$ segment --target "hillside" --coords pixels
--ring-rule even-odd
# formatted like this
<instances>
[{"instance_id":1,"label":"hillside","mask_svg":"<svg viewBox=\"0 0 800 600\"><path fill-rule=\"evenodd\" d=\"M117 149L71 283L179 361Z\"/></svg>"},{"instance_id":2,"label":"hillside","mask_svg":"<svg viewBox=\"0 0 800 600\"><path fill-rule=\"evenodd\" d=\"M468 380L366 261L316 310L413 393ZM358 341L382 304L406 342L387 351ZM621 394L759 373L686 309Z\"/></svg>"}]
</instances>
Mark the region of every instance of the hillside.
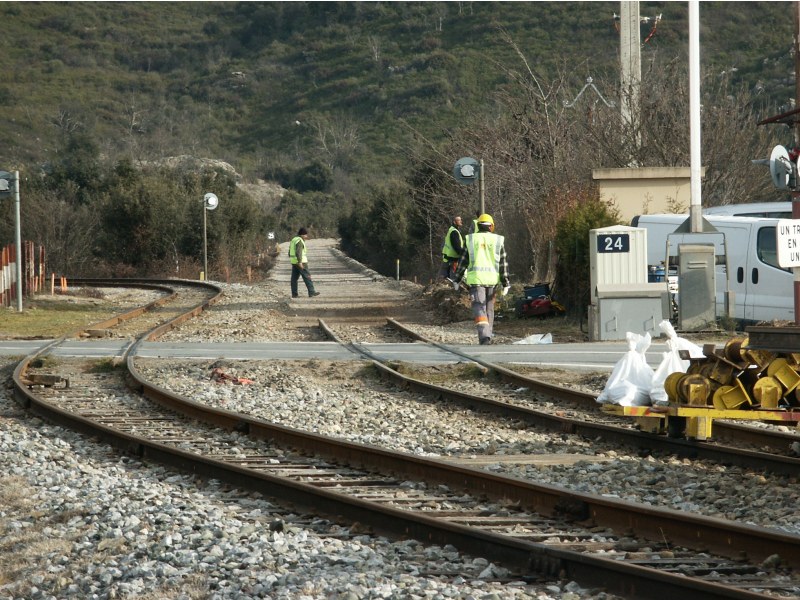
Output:
<instances>
[{"instance_id":1,"label":"hillside","mask_svg":"<svg viewBox=\"0 0 800 600\"><path fill-rule=\"evenodd\" d=\"M337 169L378 173L402 163L402 149L413 131L434 141L475 113L495 110L490 93L506 84L505 68L520 67L507 38L511 38L543 77L566 71L576 95L589 75L608 98L616 95L618 38L612 16L620 10L617 2L189 2L185 3L91 2L2 2L0 8L3 25L0 47L0 165L7 170L55 160L63 135L80 128L91 133L105 158L153 159L183 154L216 158L231 163L247 179L261 178L267 165L320 158ZM702 60L709 73L734 70L736 79L751 87L762 86L763 96L780 104L793 96L792 2L705 2L700 4ZM643 61L686 55L688 30L686 2L642 2L641 16L663 16L652 38L643 47ZM651 25L642 25L643 38L651 33Z\"/></svg>"},{"instance_id":2,"label":"hillside","mask_svg":"<svg viewBox=\"0 0 800 600\"><path fill-rule=\"evenodd\" d=\"M635 120L622 119L618 61L617 2L461 2L0 2L0 52L0 170L20 170L22 181L22 237L46 248L49 269L71 275L157 275L200 272L207 243L209 276L249 277L255 266L264 271L272 237L286 240L303 225L316 237L338 238L347 252L387 276L401 263L404 277L428 281L441 264L441 238L453 216L475 214L478 187L456 183L451 168L459 156L479 157L485 164L486 207L508 242L509 267L517 281L558 283L573 312L581 312L588 287L587 230L620 222L612 203L601 199L592 178L592 169L630 166L684 166L689 163L688 14L686 2L642 2L642 86ZM703 203L707 206L775 197L766 169L751 163L788 138L786 128L757 126L761 119L787 109L794 96L794 62L791 54L793 2L702 2L701 9ZM0 245L15 238L12 202L0 203ZM611 107L589 91L572 107L589 76ZM211 191L221 203L209 218L200 202Z\"/></svg>"}]
</instances>

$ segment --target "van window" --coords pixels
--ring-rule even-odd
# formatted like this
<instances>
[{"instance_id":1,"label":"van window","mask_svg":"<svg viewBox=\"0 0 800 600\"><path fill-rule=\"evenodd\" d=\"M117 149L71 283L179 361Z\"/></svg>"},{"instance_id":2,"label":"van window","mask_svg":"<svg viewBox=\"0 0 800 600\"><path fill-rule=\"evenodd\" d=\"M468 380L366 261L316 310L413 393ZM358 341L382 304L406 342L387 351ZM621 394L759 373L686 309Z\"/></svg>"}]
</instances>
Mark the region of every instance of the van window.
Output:
<instances>
[{"instance_id":1,"label":"van window","mask_svg":"<svg viewBox=\"0 0 800 600\"><path fill-rule=\"evenodd\" d=\"M732 216L743 217L768 218L782 218L780 219L792 218L792 211L780 211L774 212L757 212L749 213L747 212L737 213Z\"/></svg>"},{"instance_id":2,"label":"van window","mask_svg":"<svg viewBox=\"0 0 800 600\"><path fill-rule=\"evenodd\" d=\"M777 258L776 231L776 227L763 227L759 229L757 239L757 257L763 262L769 265L777 268L781 268L778 263Z\"/></svg>"}]
</instances>

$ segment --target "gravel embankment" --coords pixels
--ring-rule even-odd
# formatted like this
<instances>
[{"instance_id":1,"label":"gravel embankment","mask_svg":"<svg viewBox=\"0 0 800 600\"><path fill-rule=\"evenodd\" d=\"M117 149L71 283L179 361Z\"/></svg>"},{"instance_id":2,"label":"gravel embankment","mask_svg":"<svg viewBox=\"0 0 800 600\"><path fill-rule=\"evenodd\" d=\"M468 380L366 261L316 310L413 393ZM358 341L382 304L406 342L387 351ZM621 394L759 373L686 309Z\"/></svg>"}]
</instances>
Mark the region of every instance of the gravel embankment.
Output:
<instances>
[{"instance_id":1,"label":"gravel embankment","mask_svg":"<svg viewBox=\"0 0 800 600\"><path fill-rule=\"evenodd\" d=\"M70 431L48 425L18 409L5 390L0 399L0 537L0 599L110 598L169 599L230 598L341 599L394 598L610 598L602 593L593 594L572 583L531 586L517 582L504 584L488 581L505 573L486 559L460 556L453 548L429 547L413 541L393 542L383 538L357 534L351 539L343 539L341 527L318 519L297 522L296 516L258 495L239 492L214 481L203 481L127 457ZM456 571L464 576L448 577L436 574Z\"/></svg>"},{"instance_id":2,"label":"gravel embankment","mask_svg":"<svg viewBox=\"0 0 800 600\"><path fill-rule=\"evenodd\" d=\"M125 457L103 445L41 422L18 408L4 388L0 406L0 600L68 598L213 599L277 598L298 599L450 598L496 600L517 598L578 600L612 598L601 591L581 589L575 582L554 582L537 586L489 581L501 572L488 560L461 556L451 548L426 547L412 541L396 542L373 536L342 537L340 527L321 521L301 522L275 502ZM355 364L343 366L313 361L298 370L297 365L279 361L267 363L138 360L140 369L166 386L213 405L258 415L284 424L423 455L506 454L584 454L586 462L549 466L490 465L491 469L579 490L800 532L798 479L767 476L713 465L701 466L678 460L634 459L609 451L598 453L593 441L558 438L443 408L414 394L397 394L375 382L375 392L367 395L351 377ZM287 325L287 282L268 281L257 285L226 285L222 303L167 336L168 341L298 341L314 335L306 328ZM250 385L211 382L210 367L221 367L230 375L254 380ZM474 343L474 330L464 325L448 328L448 343ZM465 574L456 578L437 575L454 570ZM356 326L353 339L366 330Z\"/></svg>"},{"instance_id":3,"label":"gravel embankment","mask_svg":"<svg viewBox=\"0 0 800 600\"><path fill-rule=\"evenodd\" d=\"M214 481L204 481L122 455L107 446L64 429L48 425L19 408L4 385L0 399L0 600L113 598L160 599L337 599L354 600L383 598L434 599L612 599L602 591L581 589L575 582L565 581L536 585L491 581L505 572L489 560L459 555L453 548L424 546L414 541L395 541L351 532L346 537L340 527L317 519L300 518L261 496L230 489ZM190 339L281 340L279 332L285 331L285 286L268 282L255 286L225 285L225 300L185 334ZM302 394L291 391L296 401L314 399L320 382L308 377L297 381ZM9 378L15 362L3 358L3 378ZM208 386L222 394L230 387ZM213 333L202 336L197 332L209 328Z\"/></svg>"},{"instance_id":4,"label":"gravel embankment","mask_svg":"<svg viewBox=\"0 0 800 600\"><path fill-rule=\"evenodd\" d=\"M492 471L585 492L783 530L800 535L800 515L795 509L800 498L796 478L750 472L742 469L675 458L640 458L579 437L542 432L429 400L417 393L393 390L370 377L370 392L365 393L363 383L355 380L363 366L313 360L303 363L302 370L287 362L198 361L194 363L138 359L137 366L143 375L161 386L209 405L247 414L300 429L425 456L497 455L497 463L488 467ZM516 454L539 455L579 454L587 457L586 461L542 466L518 465L502 457ZM230 382L216 383L211 370L219 368L232 377L254 381L240 386ZM475 386L462 381L459 388L468 392Z\"/></svg>"}]
</instances>

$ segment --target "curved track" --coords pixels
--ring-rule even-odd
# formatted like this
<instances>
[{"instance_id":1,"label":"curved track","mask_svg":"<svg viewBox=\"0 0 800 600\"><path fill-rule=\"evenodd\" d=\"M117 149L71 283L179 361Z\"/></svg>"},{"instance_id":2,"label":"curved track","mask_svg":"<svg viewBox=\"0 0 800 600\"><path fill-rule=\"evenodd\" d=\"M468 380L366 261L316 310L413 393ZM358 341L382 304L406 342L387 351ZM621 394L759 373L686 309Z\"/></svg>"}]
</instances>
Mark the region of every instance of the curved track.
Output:
<instances>
[{"instance_id":1,"label":"curved track","mask_svg":"<svg viewBox=\"0 0 800 600\"><path fill-rule=\"evenodd\" d=\"M125 374L98 364L61 364L60 380L47 385L33 383L49 367L45 359L37 374L30 356L15 372L18 399L37 413L106 439L136 454L252 487L317 510L364 521L367 514L374 529L454 545L473 554L490 553L529 577L564 572L577 580L632 597L665 598L679 592L694 597L760 597L750 592L729 589L719 584L670 574L676 563L693 565L686 571L727 571L739 588L764 586L749 564L734 561L745 547L756 562L777 551L796 569L798 565L797 538L675 514L539 486L435 461L374 449L299 432L226 411L213 410L161 390L138 377L132 359L134 347L125 361L138 389L158 407L120 387ZM711 548L720 556L697 559L696 553L676 553L668 561L651 553L641 567L643 556L619 551L621 540L612 530L622 534L634 529L641 538L640 547L655 540L697 548L699 531L703 549ZM205 296L175 309L175 320L196 312L214 296ZM170 320L140 326L148 340L174 326ZM177 413L210 423L231 433L200 427ZM485 503L502 503L520 508L498 508ZM658 580L658 593L654 595L652 579ZM715 528L725 533L708 534ZM598 534L597 527L609 528Z\"/></svg>"}]
</instances>

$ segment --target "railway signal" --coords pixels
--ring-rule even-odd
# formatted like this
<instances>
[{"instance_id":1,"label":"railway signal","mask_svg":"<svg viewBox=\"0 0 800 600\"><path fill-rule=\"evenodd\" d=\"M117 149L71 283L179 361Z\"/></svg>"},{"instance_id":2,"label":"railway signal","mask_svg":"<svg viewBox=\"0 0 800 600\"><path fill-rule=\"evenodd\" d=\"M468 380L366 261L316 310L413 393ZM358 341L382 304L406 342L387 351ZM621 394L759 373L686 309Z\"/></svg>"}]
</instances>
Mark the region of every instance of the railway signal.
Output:
<instances>
[{"instance_id":1,"label":"railway signal","mask_svg":"<svg viewBox=\"0 0 800 600\"><path fill-rule=\"evenodd\" d=\"M11 173L4 171L0 171L0 198L10 196L12 192L10 181L12 177Z\"/></svg>"},{"instance_id":2,"label":"railway signal","mask_svg":"<svg viewBox=\"0 0 800 600\"><path fill-rule=\"evenodd\" d=\"M463 157L455 163L453 171L454 178L458 181L463 184L469 185L477 181L480 183L479 202L479 214L485 214L484 185L484 165L483 160L479 161L470 157Z\"/></svg>"}]
</instances>

